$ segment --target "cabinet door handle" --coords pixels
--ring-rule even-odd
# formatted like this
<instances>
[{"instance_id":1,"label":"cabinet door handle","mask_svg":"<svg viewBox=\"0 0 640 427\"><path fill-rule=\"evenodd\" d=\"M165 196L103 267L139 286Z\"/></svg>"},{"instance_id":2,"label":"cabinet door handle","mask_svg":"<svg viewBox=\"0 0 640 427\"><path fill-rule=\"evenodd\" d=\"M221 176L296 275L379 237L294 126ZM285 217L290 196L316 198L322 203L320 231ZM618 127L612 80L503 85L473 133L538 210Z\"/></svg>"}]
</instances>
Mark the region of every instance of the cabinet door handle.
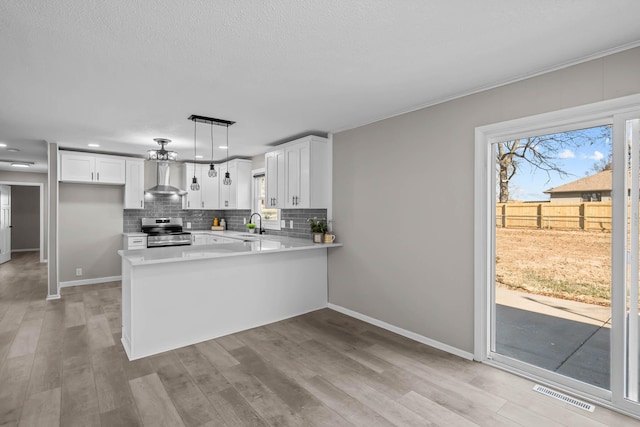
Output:
<instances>
[{"instance_id":1,"label":"cabinet door handle","mask_svg":"<svg viewBox=\"0 0 640 427\"><path fill-rule=\"evenodd\" d=\"M201 204L204 209L204 203L202 200Z\"/></svg>"},{"instance_id":2,"label":"cabinet door handle","mask_svg":"<svg viewBox=\"0 0 640 427\"><path fill-rule=\"evenodd\" d=\"M143 200L141 200L140 202L140 206L142 209L143 205Z\"/></svg>"},{"instance_id":3,"label":"cabinet door handle","mask_svg":"<svg viewBox=\"0 0 640 427\"><path fill-rule=\"evenodd\" d=\"M94 178L94 174L95 173L91 172L91 179L93 182Z\"/></svg>"},{"instance_id":4,"label":"cabinet door handle","mask_svg":"<svg viewBox=\"0 0 640 427\"><path fill-rule=\"evenodd\" d=\"M190 201L187 202L188 208L190 207Z\"/></svg>"},{"instance_id":5,"label":"cabinet door handle","mask_svg":"<svg viewBox=\"0 0 640 427\"><path fill-rule=\"evenodd\" d=\"M99 172L97 172L97 181L99 181Z\"/></svg>"}]
</instances>

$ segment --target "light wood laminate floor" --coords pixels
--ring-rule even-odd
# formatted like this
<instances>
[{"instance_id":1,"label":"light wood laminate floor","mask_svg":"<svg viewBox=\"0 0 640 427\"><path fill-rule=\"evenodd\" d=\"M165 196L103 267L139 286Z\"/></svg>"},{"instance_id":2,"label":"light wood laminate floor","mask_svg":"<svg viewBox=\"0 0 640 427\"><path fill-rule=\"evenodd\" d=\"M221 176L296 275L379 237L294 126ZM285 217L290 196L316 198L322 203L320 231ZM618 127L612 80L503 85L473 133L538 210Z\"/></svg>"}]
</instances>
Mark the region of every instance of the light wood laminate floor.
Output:
<instances>
[{"instance_id":1,"label":"light wood laminate floor","mask_svg":"<svg viewBox=\"0 0 640 427\"><path fill-rule=\"evenodd\" d=\"M477 426L638 426L640 422L599 407L591 414L533 392L531 382L487 366L464 360L327 309L132 362L128 361L120 343L120 282L63 289L61 301L46 301L46 265L38 263L38 253L16 253L12 261L0 266L0 425L41 426L287 426Z\"/></svg>"}]
</instances>

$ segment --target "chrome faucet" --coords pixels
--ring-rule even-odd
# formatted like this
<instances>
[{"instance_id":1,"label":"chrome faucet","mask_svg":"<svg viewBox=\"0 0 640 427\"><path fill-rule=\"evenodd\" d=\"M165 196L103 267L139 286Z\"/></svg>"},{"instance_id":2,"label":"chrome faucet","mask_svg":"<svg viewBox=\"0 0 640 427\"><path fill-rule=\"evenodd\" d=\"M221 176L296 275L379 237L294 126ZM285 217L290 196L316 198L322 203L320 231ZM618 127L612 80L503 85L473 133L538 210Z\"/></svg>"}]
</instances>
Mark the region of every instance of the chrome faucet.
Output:
<instances>
[{"instance_id":1,"label":"chrome faucet","mask_svg":"<svg viewBox=\"0 0 640 427\"><path fill-rule=\"evenodd\" d=\"M250 217L249 223L253 222L252 221L253 216L256 215L259 217L259 234L264 234L265 231L262 226L262 218L260 214L258 213L252 213Z\"/></svg>"}]
</instances>

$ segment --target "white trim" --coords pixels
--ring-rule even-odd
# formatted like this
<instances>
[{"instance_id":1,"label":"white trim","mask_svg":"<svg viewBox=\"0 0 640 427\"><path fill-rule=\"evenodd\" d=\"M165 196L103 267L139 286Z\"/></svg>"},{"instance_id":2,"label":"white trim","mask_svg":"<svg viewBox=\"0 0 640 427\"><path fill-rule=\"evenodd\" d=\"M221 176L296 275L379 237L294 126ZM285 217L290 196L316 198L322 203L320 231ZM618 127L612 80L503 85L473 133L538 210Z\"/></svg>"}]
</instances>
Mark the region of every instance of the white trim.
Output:
<instances>
[{"instance_id":1,"label":"white trim","mask_svg":"<svg viewBox=\"0 0 640 427\"><path fill-rule=\"evenodd\" d=\"M640 46L640 40L590 55L585 56L572 61L562 63L552 67L545 68L491 84L486 85L446 97L438 99L390 113L362 122L358 122L339 128L331 130L332 133L337 133L361 127L384 120L399 116L419 110L482 92L546 74L597 59L635 48Z\"/></svg>"},{"instance_id":2,"label":"white trim","mask_svg":"<svg viewBox=\"0 0 640 427\"><path fill-rule=\"evenodd\" d=\"M327 220L328 228L329 232L333 232L333 166L333 133L329 133L327 136L327 146L328 150L327 161L328 162L327 169L328 169L327 176L329 197L327 199Z\"/></svg>"},{"instance_id":3,"label":"white trim","mask_svg":"<svg viewBox=\"0 0 640 427\"><path fill-rule=\"evenodd\" d=\"M21 186L39 187L39 223L40 231L39 235L40 245L40 249L33 249L40 251L40 263L45 262L44 257L44 220L45 222L44 213L44 205L45 201L44 192L44 184L35 182L24 182L4 181L0 181L0 185Z\"/></svg>"},{"instance_id":4,"label":"white trim","mask_svg":"<svg viewBox=\"0 0 640 427\"><path fill-rule=\"evenodd\" d=\"M60 288L76 286L84 285L88 285L118 281L122 280L122 276L109 276L111 277L106 277L90 279L75 280L73 281L60 282L59 287Z\"/></svg>"},{"instance_id":5,"label":"white trim","mask_svg":"<svg viewBox=\"0 0 640 427\"><path fill-rule=\"evenodd\" d=\"M60 294L57 294L53 295L48 295L46 298L46 300L50 301L51 300L56 300L61 299L61 295Z\"/></svg>"},{"instance_id":6,"label":"white trim","mask_svg":"<svg viewBox=\"0 0 640 427\"><path fill-rule=\"evenodd\" d=\"M360 313L331 303L329 303L328 308L346 315L387 330L410 339L446 352L463 358L469 360L473 360L473 354L471 353L412 332Z\"/></svg>"},{"instance_id":7,"label":"white trim","mask_svg":"<svg viewBox=\"0 0 640 427\"><path fill-rule=\"evenodd\" d=\"M12 253L23 252L27 252L40 251L40 249L38 248L29 248L27 249L12 249L11 251ZM40 262L44 262L42 260L42 258Z\"/></svg>"}]
</instances>

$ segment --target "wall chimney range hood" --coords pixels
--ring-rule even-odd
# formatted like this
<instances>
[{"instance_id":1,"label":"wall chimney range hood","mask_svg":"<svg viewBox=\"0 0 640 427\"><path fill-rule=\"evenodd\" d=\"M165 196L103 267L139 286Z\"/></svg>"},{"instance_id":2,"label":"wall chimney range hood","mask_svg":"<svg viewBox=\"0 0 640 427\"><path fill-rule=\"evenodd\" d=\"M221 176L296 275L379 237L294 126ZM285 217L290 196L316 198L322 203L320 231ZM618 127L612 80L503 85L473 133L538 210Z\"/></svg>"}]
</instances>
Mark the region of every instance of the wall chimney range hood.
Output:
<instances>
[{"instance_id":1,"label":"wall chimney range hood","mask_svg":"<svg viewBox=\"0 0 640 427\"><path fill-rule=\"evenodd\" d=\"M153 140L162 146L160 150L148 150L148 159L156 161L157 173L157 185L146 190L144 194L157 195L177 195L181 196L187 194L187 192L171 185L170 184L170 161L173 161L177 159L177 155L175 152L165 150L164 146L172 141L162 138L157 138Z\"/></svg>"}]
</instances>

